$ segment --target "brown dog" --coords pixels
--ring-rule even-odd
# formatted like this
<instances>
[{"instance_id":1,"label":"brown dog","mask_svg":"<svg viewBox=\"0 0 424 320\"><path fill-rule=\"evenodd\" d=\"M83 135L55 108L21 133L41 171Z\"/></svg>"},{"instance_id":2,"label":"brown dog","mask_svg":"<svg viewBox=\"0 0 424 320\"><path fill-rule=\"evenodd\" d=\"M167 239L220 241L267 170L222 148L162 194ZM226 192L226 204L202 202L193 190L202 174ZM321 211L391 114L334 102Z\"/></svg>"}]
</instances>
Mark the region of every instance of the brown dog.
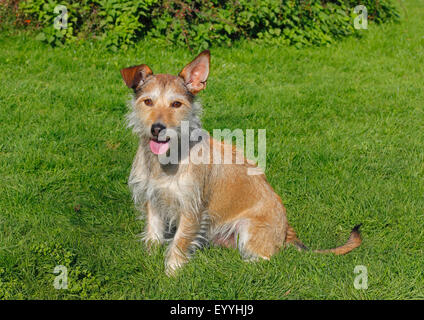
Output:
<instances>
[{"instance_id":1,"label":"brown dog","mask_svg":"<svg viewBox=\"0 0 424 320\"><path fill-rule=\"evenodd\" d=\"M173 145L183 144L181 132L182 123L187 123L189 132L201 129L200 115L201 107L195 100L195 95L205 87L209 72L210 54L207 50L201 53L176 76L165 74L154 75L151 69L145 64L122 69L121 74L127 86L135 91L134 97L128 117L129 124L140 138L138 150L132 166L129 183L137 207L146 214L146 223L144 239L147 245L164 243L166 228L176 228L175 235L167 250L165 266L167 274L172 274L187 261L194 248L202 243L202 239L215 244L239 249L244 258L251 259L263 258L268 259L286 244L292 244L301 249L307 249L297 237L294 231L287 222L286 211L279 196L275 193L263 174L248 174L248 170L255 166L248 161L227 164L215 163L212 154L223 154L228 145L212 138L206 134L196 141L189 141L186 154L181 150L176 163L166 163L160 161L161 157L170 153ZM343 254L352 250L361 244L358 225L352 231L347 243L337 248L315 251ZM199 162L191 161L191 155L200 151L201 155L211 161ZM241 152L230 145L234 158ZM177 134L168 135L171 129Z\"/></svg>"}]
</instances>

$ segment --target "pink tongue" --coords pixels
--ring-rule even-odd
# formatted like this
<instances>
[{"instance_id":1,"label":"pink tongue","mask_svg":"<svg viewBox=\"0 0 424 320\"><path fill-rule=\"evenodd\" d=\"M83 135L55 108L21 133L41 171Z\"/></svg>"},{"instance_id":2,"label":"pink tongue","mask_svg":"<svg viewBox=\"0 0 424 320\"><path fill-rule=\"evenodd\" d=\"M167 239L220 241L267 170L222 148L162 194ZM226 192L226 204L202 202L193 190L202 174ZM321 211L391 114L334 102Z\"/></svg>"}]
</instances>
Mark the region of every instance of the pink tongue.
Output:
<instances>
[{"instance_id":1,"label":"pink tongue","mask_svg":"<svg viewBox=\"0 0 424 320\"><path fill-rule=\"evenodd\" d=\"M150 148L153 153L157 155L166 153L169 148L169 142L160 142L152 140L150 140Z\"/></svg>"}]
</instances>

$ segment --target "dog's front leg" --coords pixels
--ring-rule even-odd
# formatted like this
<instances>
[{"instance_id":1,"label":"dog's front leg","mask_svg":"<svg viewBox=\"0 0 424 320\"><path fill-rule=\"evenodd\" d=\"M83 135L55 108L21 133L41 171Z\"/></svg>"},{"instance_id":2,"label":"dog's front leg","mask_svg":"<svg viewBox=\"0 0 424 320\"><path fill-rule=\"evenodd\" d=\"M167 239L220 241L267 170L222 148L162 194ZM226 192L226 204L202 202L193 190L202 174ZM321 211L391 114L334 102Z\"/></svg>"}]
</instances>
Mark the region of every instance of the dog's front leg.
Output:
<instances>
[{"instance_id":1,"label":"dog's front leg","mask_svg":"<svg viewBox=\"0 0 424 320\"><path fill-rule=\"evenodd\" d=\"M164 242L164 222L160 214L156 211L149 202L146 205L146 224L143 239L148 249L150 250L152 246L160 244Z\"/></svg>"},{"instance_id":2,"label":"dog's front leg","mask_svg":"<svg viewBox=\"0 0 424 320\"><path fill-rule=\"evenodd\" d=\"M173 240L169 247L165 263L166 270L166 274L169 276L174 275L176 270L186 263L189 260L190 248L199 232L200 228L200 221L197 216L186 214L182 214L179 220L178 228Z\"/></svg>"}]
</instances>

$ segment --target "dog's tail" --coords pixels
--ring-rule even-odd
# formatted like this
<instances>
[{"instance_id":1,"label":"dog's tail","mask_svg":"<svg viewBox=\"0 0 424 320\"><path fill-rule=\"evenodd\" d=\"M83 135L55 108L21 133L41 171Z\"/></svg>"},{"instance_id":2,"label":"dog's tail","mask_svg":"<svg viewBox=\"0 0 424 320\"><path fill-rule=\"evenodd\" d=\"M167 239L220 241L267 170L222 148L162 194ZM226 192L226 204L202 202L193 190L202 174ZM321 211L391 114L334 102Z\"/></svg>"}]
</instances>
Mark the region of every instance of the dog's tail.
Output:
<instances>
[{"instance_id":1,"label":"dog's tail","mask_svg":"<svg viewBox=\"0 0 424 320\"><path fill-rule=\"evenodd\" d=\"M345 254L360 246L362 242L359 230L362 224L358 224L353 228L347 241L344 245L334 248L330 249L318 250L313 250L313 252L318 253L333 253L339 255ZM288 229L286 237L286 243L291 244L300 250L311 250L303 244L300 239L298 239L296 234L294 230L291 226L288 226Z\"/></svg>"}]
</instances>

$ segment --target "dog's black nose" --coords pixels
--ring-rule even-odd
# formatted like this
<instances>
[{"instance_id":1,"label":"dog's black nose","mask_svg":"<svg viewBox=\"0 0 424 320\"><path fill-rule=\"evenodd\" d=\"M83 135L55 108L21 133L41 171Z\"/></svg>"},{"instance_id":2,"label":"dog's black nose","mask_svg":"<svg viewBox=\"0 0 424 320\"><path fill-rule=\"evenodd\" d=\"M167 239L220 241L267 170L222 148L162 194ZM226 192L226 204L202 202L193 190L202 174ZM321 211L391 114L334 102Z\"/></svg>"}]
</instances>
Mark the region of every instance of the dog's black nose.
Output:
<instances>
[{"instance_id":1,"label":"dog's black nose","mask_svg":"<svg viewBox=\"0 0 424 320\"><path fill-rule=\"evenodd\" d=\"M154 123L151 127L151 132L154 137L158 137L160 132L165 129L167 128L162 124L160 123Z\"/></svg>"}]
</instances>

